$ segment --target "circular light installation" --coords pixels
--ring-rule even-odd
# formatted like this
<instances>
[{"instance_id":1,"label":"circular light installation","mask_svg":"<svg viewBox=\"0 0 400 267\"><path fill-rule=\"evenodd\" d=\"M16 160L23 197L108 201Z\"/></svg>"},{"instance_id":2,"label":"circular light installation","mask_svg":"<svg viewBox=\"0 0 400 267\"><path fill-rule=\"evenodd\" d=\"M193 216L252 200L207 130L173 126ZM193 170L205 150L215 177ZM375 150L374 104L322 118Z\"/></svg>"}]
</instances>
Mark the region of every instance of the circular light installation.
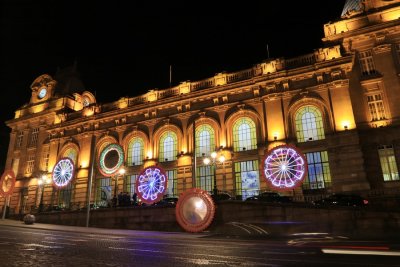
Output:
<instances>
[{"instance_id":1,"label":"circular light installation","mask_svg":"<svg viewBox=\"0 0 400 267\"><path fill-rule=\"evenodd\" d=\"M296 187L300 186L304 179L307 172L307 163L304 156L297 148L287 145L281 145L269 150L264 160L264 175L268 183L274 188L280 190L291 190Z\"/></svg>"},{"instance_id":2,"label":"circular light installation","mask_svg":"<svg viewBox=\"0 0 400 267\"><path fill-rule=\"evenodd\" d=\"M117 172L122 165L124 160L124 154L123 149L120 145L115 143L112 143L108 145L101 151L99 158L99 171L105 176L111 176Z\"/></svg>"},{"instance_id":3,"label":"circular light installation","mask_svg":"<svg viewBox=\"0 0 400 267\"><path fill-rule=\"evenodd\" d=\"M74 174L74 165L73 161L69 158L68 157L64 157L59 160L55 166L53 170L52 175L53 184L57 187L61 188L67 186L73 178Z\"/></svg>"},{"instance_id":4,"label":"circular light installation","mask_svg":"<svg viewBox=\"0 0 400 267\"><path fill-rule=\"evenodd\" d=\"M136 191L141 201L147 204L152 204L161 200L167 188L167 176L165 172L160 168L155 166L151 166L144 169L139 175L136 182Z\"/></svg>"},{"instance_id":5,"label":"circular light installation","mask_svg":"<svg viewBox=\"0 0 400 267\"><path fill-rule=\"evenodd\" d=\"M211 197L208 192L198 188L193 188L184 192L179 198L176 207L176 217L177 221L182 228L188 232L200 232L206 229L210 225L213 220L215 213L215 206L213 201Z\"/></svg>"},{"instance_id":6,"label":"circular light installation","mask_svg":"<svg viewBox=\"0 0 400 267\"><path fill-rule=\"evenodd\" d=\"M2 195L4 197L12 194L15 184L16 177L15 176L14 172L11 170L7 170L2 174L0 182L0 195Z\"/></svg>"}]
</instances>

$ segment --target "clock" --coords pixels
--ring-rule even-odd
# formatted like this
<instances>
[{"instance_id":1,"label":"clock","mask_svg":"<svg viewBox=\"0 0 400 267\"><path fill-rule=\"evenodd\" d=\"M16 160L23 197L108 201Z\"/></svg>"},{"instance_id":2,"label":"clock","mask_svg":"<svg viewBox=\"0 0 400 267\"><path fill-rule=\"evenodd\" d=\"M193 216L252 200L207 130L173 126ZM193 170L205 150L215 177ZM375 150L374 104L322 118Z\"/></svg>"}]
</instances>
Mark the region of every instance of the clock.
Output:
<instances>
[{"instance_id":1,"label":"clock","mask_svg":"<svg viewBox=\"0 0 400 267\"><path fill-rule=\"evenodd\" d=\"M38 98L41 99L45 97L47 92L47 89L43 87L43 88L40 89L38 94Z\"/></svg>"}]
</instances>

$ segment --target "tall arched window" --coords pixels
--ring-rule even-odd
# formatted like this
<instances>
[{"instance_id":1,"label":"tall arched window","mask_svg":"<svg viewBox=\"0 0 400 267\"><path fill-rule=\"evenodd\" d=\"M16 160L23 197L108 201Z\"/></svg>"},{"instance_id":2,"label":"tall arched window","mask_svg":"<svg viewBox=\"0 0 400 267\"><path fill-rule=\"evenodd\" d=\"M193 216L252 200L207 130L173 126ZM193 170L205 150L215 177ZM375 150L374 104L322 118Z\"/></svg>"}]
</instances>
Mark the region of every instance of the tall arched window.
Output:
<instances>
[{"instance_id":1,"label":"tall arched window","mask_svg":"<svg viewBox=\"0 0 400 267\"><path fill-rule=\"evenodd\" d=\"M69 208L72 200L72 194L74 190L74 184L70 182L67 186L59 190L58 194L57 205L61 208ZM65 150L61 156L70 158L73 162L76 168L78 153L78 152L75 148L71 147L69 147L69 148Z\"/></svg>"},{"instance_id":2,"label":"tall arched window","mask_svg":"<svg viewBox=\"0 0 400 267\"><path fill-rule=\"evenodd\" d=\"M127 162L129 166L135 165L139 165L143 164L144 150L144 143L142 138L138 137L133 137L130 141L128 145Z\"/></svg>"},{"instance_id":3,"label":"tall arched window","mask_svg":"<svg viewBox=\"0 0 400 267\"><path fill-rule=\"evenodd\" d=\"M214 130L210 125L206 124L199 126L196 130L196 156L203 156L203 154L208 157L215 148L215 134Z\"/></svg>"},{"instance_id":4,"label":"tall arched window","mask_svg":"<svg viewBox=\"0 0 400 267\"><path fill-rule=\"evenodd\" d=\"M160 162L173 161L176 159L177 155L177 136L174 132L170 131L167 131L161 135L159 143L159 160Z\"/></svg>"},{"instance_id":5,"label":"tall arched window","mask_svg":"<svg viewBox=\"0 0 400 267\"><path fill-rule=\"evenodd\" d=\"M233 128L233 141L234 151L252 150L257 148L256 128L253 120L247 117L244 117L239 119L234 123Z\"/></svg>"},{"instance_id":6,"label":"tall arched window","mask_svg":"<svg viewBox=\"0 0 400 267\"><path fill-rule=\"evenodd\" d=\"M317 107L313 106L304 106L297 111L295 117L296 133L298 142L302 142L318 140L325 139L323 122L321 112Z\"/></svg>"}]
</instances>

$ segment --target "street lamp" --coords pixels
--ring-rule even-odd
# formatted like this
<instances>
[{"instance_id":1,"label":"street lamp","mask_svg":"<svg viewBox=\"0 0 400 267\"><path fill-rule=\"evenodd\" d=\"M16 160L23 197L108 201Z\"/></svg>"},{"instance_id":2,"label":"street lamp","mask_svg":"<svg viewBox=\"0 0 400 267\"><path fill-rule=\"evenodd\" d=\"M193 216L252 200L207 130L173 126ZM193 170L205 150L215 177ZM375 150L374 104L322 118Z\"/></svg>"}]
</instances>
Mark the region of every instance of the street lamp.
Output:
<instances>
[{"instance_id":1,"label":"street lamp","mask_svg":"<svg viewBox=\"0 0 400 267\"><path fill-rule=\"evenodd\" d=\"M218 153L214 151L214 152L211 153L211 160L208 156L203 159L203 163L206 165L212 164L214 167L214 180L213 195L217 195L218 193L217 185L216 172L217 162L221 163L221 164L225 161L225 157L222 153L218 158Z\"/></svg>"},{"instance_id":2,"label":"street lamp","mask_svg":"<svg viewBox=\"0 0 400 267\"><path fill-rule=\"evenodd\" d=\"M115 176L115 181L114 194L114 198L118 197L117 196L118 181L118 177L121 175L121 176L125 174L126 170L122 167L118 170L118 172Z\"/></svg>"},{"instance_id":3,"label":"street lamp","mask_svg":"<svg viewBox=\"0 0 400 267\"><path fill-rule=\"evenodd\" d=\"M38 185L40 186L41 190L41 196L39 204L39 211L40 213L43 209L43 202L44 192L45 184L49 183L48 182L48 179L46 178L48 178L46 174L43 174L39 180L38 181Z\"/></svg>"}]
</instances>

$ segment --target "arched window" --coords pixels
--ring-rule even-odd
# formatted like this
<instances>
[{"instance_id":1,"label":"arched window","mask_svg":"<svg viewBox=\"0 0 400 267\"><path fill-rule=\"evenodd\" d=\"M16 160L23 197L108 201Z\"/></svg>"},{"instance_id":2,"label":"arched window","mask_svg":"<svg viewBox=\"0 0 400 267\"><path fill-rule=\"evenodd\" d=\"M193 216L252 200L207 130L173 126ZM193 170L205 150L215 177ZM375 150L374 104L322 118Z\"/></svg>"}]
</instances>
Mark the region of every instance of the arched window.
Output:
<instances>
[{"instance_id":1,"label":"arched window","mask_svg":"<svg viewBox=\"0 0 400 267\"><path fill-rule=\"evenodd\" d=\"M252 119L245 117L239 119L234 123L233 128L233 141L234 151L252 150L257 148L257 143L255 123Z\"/></svg>"},{"instance_id":2,"label":"arched window","mask_svg":"<svg viewBox=\"0 0 400 267\"><path fill-rule=\"evenodd\" d=\"M318 140L325 139L323 122L322 117L320 110L316 107L312 106L304 106L297 111L295 117L296 133L298 142L302 142Z\"/></svg>"},{"instance_id":3,"label":"arched window","mask_svg":"<svg viewBox=\"0 0 400 267\"><path fill-rule=\"evenodd\" d=\"M143 139L138 137L133 137L130 141L128 145L127 164L130 166L135 165L139 165L143 164L144 148L144 144Z\"/></svg>"},{"instance_id":4,"label":"arched window","mask_svg":"<svg viewBox=\"0 0 400 267\"><path fill-rule=\"evenodd\" d=\"M214 130L210 125L206 124L199 126L196 130L196 156L203 156L203 154L208 157L215 148L215 135Z\"/></svg>"},{"instance_id":5,"label":"arched window","mask_svg":"<svg viewBox=\"0 0 400 267\"><path fill-rule=\"evenodd\" d=\"M170 131L167 131L161 135L159 143L159 160L160 162L173 161L176 159L177 155L177 136L174 132Z\"/></svg>"},{"instance_id":6,"label":"arched window","mask_svg":"<svg viewBox=\"0 0 400 267\"><path fill-rule=\"evenodd\" d=\"M77 160L77 153L76 149L72 148L68 148L63 154L62 157L67 157L71 159L76 166Z\"/></svg>"}]
</instances>

